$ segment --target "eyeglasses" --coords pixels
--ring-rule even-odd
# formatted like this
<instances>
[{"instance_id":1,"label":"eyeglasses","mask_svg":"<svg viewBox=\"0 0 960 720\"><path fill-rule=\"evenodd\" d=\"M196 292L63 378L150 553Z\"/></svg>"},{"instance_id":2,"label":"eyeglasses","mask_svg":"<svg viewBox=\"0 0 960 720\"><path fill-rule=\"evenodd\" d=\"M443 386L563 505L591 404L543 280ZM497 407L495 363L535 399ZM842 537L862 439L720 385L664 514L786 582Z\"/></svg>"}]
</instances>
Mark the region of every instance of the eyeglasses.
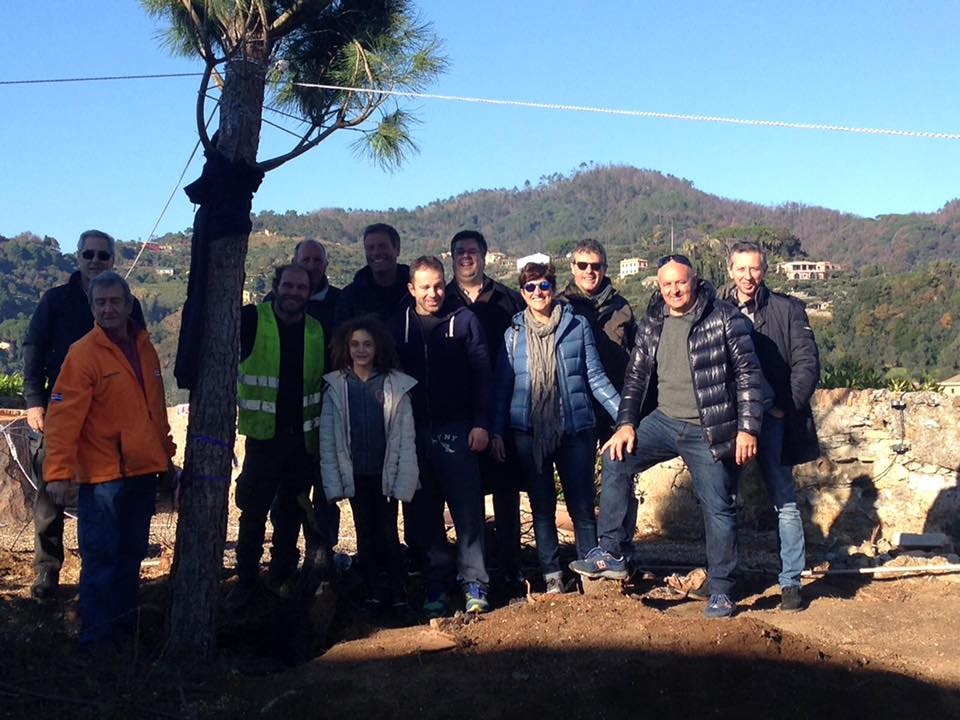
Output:
<instances>
[{"instance_id":1,"label":"eyeglasses","mask_svg":"<svg viewBox=\"0 0 960 720\"><path fill-rule=\"evenodd\" d=\"M479 250L471 248L458 248L452 253L456 256L478 256L482 253Z\"/></svg>"},{"instance_id":2,"label":"eyeglasses","mask_svg":"<svg viewBox=\"0 0 960 720\"><path fill-rule=\"evenodd\" d=\"M86 260L92 260L95 256L100 261L106 262L113 256L108 251L98 250L100 251L89 250L85 250L81 252L81 257Z\"/></svg>"},{"instance_id":3,"label":"eyeglasses","mask_svg":"<svg viewBox=\"0 0 960 720\"><path fill-rule=\"evenodd\" d=\"M577 261L573 264L581 271L585 271L589 268L595 272L599 272L605 268L605 264L601 262L593 262Z\"/></svg>"},{"instance_id":4,"label":"eyeglasses","mask_svg":"<svg viewBox=\"0 0 960 720\"><path fill-rule=\"evenodd\" d=\"M662 257L658 260L657 267L661 268L669 262L674 262L692 268L692 264L689 258L681 254L671 254Z\"/></svg>"},{"instance_id":5,"label":"eyeglasses","mask_svg":"<svg viewBox=\"0 0 960 720\"><path fill-rule=\"evenodd\" d=\"M550 281L542 280L538 282L530 282L523 285L522 289L529 294L532 294L538 287L543 292L548 292L552 290L554 286Z\"/></svg>"}]
</instances>

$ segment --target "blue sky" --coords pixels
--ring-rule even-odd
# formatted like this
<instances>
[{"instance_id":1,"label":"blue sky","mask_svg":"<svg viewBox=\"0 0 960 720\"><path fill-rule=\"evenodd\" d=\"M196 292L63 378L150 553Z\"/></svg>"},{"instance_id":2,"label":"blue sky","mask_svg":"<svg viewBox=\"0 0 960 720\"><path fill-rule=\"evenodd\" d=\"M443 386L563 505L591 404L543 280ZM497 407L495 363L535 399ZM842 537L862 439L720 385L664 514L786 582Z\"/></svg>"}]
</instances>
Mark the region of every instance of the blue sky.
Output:
<instances>
[{"instance_id":1,"label":"blue sky","mask_svg":"<svg viewBox=\"0 0 960 720\"><path fill-rule=\"evenodd\" d=\"M952 1L738 2L625 2L421 0L416 6L444 40L451 69L429 90L436 93L636 110L953 133L960 132L960 70L955 33L960 23L960 4ZM255 199L254 210L305 211L326 207L382 209L417 206L475 189L520 186L556 172L567 173L584 162L629 164L690 179L701 191L766 204L800 202L866 215L935 210L960 195L960 141L865 136L417 100L403 103L421 119L415 135L422 151L392 175L353 155L348 144L355 136L340 132L308 154L269 174ZM0 85L3 191L0 195L0 234L9 236L26 230L57 237L66 248L85 227L101 227L126 240L147 238L197 140L193 122L196 78L43 85ZM158 40L159 27L133 1L111 0L79 4L56 0L5 5L5 40L0 46L0 80L199 71L199 61L171 58ZM157 231L181 230L191 225L193 208L179 189ZM291 138L265 126L260 155L283 152ZM199 159L187 171L186 183L200 174Z\"/></svg>"}]
</instances>

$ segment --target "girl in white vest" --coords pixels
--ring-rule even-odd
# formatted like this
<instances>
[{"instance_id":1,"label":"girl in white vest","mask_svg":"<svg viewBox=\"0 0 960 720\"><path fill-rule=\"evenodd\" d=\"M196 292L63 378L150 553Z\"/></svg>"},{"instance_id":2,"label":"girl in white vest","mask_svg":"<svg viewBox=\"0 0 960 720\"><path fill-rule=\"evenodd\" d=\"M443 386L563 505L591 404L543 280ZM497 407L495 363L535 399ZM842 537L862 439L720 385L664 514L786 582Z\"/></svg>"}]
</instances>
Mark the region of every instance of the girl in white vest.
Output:
<instances>
[{"instance_id":1,"label":"girl in white vest","mask_svg":"<svg viewBox=\"0 0 960 720\"><path fill-rule=\"evenodd\" d=\"M353 512L357 541L357 562L364 580L367 602L371 609L385 609L391 605L398 610L406 610L404 583L406 575L397 530L397 502L411 500L419 485L413 414L409 392L417 380L396 370L398 363L393 341L379 320L369 316L348 321L338 327L332 342L331 363L334 371L323 376L327 383L322 406L319 434L322 484L328 502L349 498ZM385 576L388 583L384 586L380 578Z\"/></svg>"}]
</instances>

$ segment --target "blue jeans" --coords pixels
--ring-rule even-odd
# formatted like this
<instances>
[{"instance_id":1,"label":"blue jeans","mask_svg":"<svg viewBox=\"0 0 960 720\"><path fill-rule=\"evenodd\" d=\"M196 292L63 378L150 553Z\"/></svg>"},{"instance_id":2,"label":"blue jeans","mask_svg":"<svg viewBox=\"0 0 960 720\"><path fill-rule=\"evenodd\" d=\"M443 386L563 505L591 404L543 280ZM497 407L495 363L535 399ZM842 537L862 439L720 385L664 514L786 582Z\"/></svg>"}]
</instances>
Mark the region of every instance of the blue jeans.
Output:
<instances>
[{"instance_id":1,"label":"blue jeans","mask_svg":"<svg viewBox=\"0 0 960 720\"><path fill-rule=\"evenodd\" d=\"M800 587L800 575L805 566L805 542L802 520L797 504L792 468L782 464L782 454L784 434L784 420L767 413L764 417L760 436L757 461L769 496L778 514L778 535L780 548L781 570L778 580L781 587Z\"/></svg>"},{"instance_id":2,"label":"blue jeans","mask_svg":"<svg viewBox=\"0 0 960 720\"><path fill-rule=\"evenodd\" d=\"M593 428L573 434L564 434L559 448L537 468L533 461L533 438L531 433L515 431L514 436L518 459L525 478L533 516L533 525L541 569L546 579L557 578L562 574L559 557L559 545L556 524L557 495L553 477L553 467L556 466L564 494L566 505L574 526L577 557L581 559L597 544L597 525L594 507L594 466L596 455L596 445Z\"/></svg>"},{"instance_id":3,"label":"blue jeans","mask_svg":"<svg viewBox=\"0 0 960 720\"><path fill-rule=\"evenodd\" d=\"M446 587L452 578L453 564L446 535L444 516L444 502L449 507L456 533L456 570L461 581L489 584L484 558L484 542L485 520L483 491L477 455L470 450L467 443L470 424L466 422L451 422L418 429L424 445L429 437L429 449L418 454L421 484L404 514L405 522L412 526L405 529L405 536L426 554L425 577L430 590L438 590Z\"/></svg>"},{"instance_id":4,"label":"blue jeans","mask_svg":"<svg viewBox=\"0 0 960 720\"><path fill-rule=\"evenodd\" d=\"M157 481L157 475L145 475L101 483L80 485L78 497L78 539L82 563L79 587L79 611L81 622L80 645L89 646L109 641L117 634L132 633L136 627L139 592L140 566L147 552L150 523L154 510Z\"/></svg>"},{"instance_id":5,"label":"blue jeans","mask_svg":"<svg viewBox=\"0 0 960 720\"><path fill-rule=\"evenodd\" d=\"M734 586L737 561L736 511L736 477L731 460L715 461L700 426L673 419L656 410L641 421L636 429L637 441L635 453L620 461L610 461L608 453L604 455L599 523L599 545L609 553L619 555L626 540L625 520L631 512L630 500L633 495L634 476L661 462L680 456L691 473L695 492L702 508L705 528L707 561L711 593L731 594Z\"/></svg>"}]
</instances>

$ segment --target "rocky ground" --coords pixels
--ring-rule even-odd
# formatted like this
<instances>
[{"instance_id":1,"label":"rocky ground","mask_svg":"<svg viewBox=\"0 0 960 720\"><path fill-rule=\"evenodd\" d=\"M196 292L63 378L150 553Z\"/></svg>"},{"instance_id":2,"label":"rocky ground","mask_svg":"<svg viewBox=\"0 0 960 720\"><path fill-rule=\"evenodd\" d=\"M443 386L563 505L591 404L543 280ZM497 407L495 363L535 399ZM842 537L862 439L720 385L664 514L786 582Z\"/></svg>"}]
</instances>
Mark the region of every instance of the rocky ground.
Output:
<instances>
[{"instance_id":1,"label":"rocky ground","mask_svg":"<svg viewBox=\"0 0 960 720\"><path fill-rule=\"evenodd\" d=\"M496 718L558 716L574 718L699 717L936 718L960 717L960 664L955 631L960 625L959 575L921 575L879 580L844 576L810 579L804 589L810 605L801 613L780 613L769 538L745 538L743 579L738 614L732 620L708 621L701 616L704 606L669 589L664 577L698 563L702 549L651 540L639 546L648 572L630 583L588 582L583 591L552 597L539 594L532 550L524 552L533 584L529 594L478 618L458 616L437 623L398 627L395 619L369 616L360 610L350 575L333 583L315 602L313 659L293 668L283 663L278 620L285 605L264 593L245 617L225 619L221 631L222 652L214 666L190 675L156 661L162 648L163 606L174 532L173 516L160 514L153 523L151 555L145 565L140 642L91 660L74 649L77 626L75 592L79 563L68 523L68 555L59 602L41 607L29 599L31 526L0 528L0 718L106 718L471 717Z\"/></svg>"}]
</instances>

